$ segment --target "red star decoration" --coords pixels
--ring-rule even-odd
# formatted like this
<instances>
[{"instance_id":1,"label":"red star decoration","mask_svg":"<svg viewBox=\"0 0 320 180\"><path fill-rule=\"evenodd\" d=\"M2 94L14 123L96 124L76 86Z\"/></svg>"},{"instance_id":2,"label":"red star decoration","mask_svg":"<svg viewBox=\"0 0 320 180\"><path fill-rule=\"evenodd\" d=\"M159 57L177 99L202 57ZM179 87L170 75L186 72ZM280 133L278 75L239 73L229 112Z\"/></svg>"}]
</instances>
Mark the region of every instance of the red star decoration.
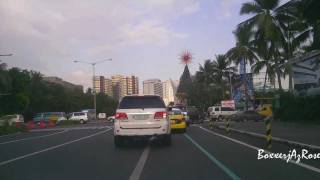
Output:
<instances>
[{"instance_id":1,"label":"red star decoration","mask_svg":"<svg viewBox=\"0 0 320 180\"><path fill-rule=\"evenodd\" d=\"M190 63L192 59L192 55L189 51L185 50L180 57L182 63L187 65L188 64Z\"/></svg>"}]
</instances>

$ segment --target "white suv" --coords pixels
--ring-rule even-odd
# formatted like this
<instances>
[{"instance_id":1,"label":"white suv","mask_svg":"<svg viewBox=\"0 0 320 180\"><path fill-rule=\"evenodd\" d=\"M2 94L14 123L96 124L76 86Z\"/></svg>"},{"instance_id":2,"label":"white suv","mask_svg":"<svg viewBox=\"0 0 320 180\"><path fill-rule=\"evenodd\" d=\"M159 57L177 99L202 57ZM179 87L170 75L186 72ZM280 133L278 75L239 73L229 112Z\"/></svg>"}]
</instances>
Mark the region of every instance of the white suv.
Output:
<instances>
[{"instance_id":1,"label":"white suv","mask_svg":"<svg viewBox=\"0 0 320 180\"><path fill-rule=\"evenodd\" d=\"M161 139L165 145L171 145L171 131L170 122L167 113L166 107L161 97L157 96L146 95L144 96L127 96L122 99L116 112L114 126L114 140L115 146L122 146L125 138L133 137L140 138L148 138L153 137Z\"/></svg>"},{"instance_id":2,"label":"white suv","mask_svg":"<svg viewBox=\"0 0 320 180\"><path fill-rule=\"evenodd\" d=\"M76 121L78 121L82 124L87 122L88 120L88 118L87 113L83 112L74 112L70 114L70 116L69 120Z\"/></svg>"}]
</instances>

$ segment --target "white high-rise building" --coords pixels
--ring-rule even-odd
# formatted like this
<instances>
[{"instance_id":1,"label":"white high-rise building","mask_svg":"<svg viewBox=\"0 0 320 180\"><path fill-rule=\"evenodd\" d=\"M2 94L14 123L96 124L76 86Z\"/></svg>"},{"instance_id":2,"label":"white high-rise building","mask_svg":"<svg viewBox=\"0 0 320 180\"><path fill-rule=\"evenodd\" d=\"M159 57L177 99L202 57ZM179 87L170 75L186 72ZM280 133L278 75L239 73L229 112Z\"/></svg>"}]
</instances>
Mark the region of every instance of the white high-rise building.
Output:
<instances>
[{"instance_id":1,"label":"white high-rise building","mask_svg":"<svg viewBox=\"0 0 320 180\"><path fill-rule=\"evenodd\" d=\"M158 95L162 97L163 96L163 92L161 80L159 79L151 79L143 81L143 94L146 95Z\"/></svg>"},{"instance_id":2,"label":"white high-rise building","mask_svg":"<svg viewBox=\"0 0 320 180\"><path fill-rule=\"evenodd\" d=\"M166 105L167 105L171 102L176 102L176 100L177 100L175 95L176 93L177 87L177 83L173 82L175 81L169 80L165 80L167 81L162 82L163 94L163 99Z\"/></svg>"}]
</instances>

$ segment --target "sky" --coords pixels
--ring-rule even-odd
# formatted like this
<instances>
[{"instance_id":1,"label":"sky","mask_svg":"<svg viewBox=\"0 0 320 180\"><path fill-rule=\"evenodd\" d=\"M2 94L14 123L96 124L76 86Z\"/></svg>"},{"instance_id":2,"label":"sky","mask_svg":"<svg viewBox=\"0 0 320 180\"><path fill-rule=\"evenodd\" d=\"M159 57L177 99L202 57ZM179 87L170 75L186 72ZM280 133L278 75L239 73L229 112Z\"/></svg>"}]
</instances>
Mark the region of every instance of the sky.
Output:
<instances>
[{"instance_id":1,"label":"sky","mask_svg":"<svg viewBox=\"0 0 320 180\"><path fill-rule=\"evenodd\" d=\"M112 58L112 60L96 65L96 74L108 77L114 74L135 75L139 77L141 87L143 80L154 78L163 80L170 79L179 79L184 67L178 58L184 50L188 50L192 53L193 59L189 67L192 75L206 59L213 59L216 54L224 53L235 45L235 39L232 33L236 25L250 16L239 16L241 4L249 0L118 0L1 0L0 5L0 54L14 54L10 57L1 57L2 62L7 63L11 67L18 67L25 69L38 71L47 76L57 76L67 81L87 87L91 86L92 69L89 65L72 62L76 60L91 62Z\"/></svg>"}]
</instances>

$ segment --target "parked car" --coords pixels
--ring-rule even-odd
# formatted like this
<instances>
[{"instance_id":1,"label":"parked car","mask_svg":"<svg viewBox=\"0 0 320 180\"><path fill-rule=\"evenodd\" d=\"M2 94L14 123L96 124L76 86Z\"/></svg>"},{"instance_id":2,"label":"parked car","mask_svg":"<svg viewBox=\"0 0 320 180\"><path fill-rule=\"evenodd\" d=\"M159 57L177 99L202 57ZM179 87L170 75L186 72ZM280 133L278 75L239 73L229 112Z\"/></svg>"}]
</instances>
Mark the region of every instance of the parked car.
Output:
<instances>
[{"instance_id":1,"label":"parked car","mask_svg":"<svg viewBox=\"0 0 320 180\"><path fill-rule=\"evenodd\" d=\"M87 113L81 112L74 112L70 114L69 120L74 121L78 121L82 124L87 123L88 119Z\"/></svg>"},{"instance_id":2,"label":"parked car","mask_svg":"<svg viewBox=\"0 0 320 180\"><path fill-rule=\"evenodd\" d=\"M81 111L88 114L87 115L89 121L94 120L96 120L96 113L95 109L86 109L84 110Z\"/></svg>"},{"instance_id":3,"label":"parked car","mask_svg":"<svg viewBox=\"0 0 320 180\"><path fill-rule=\"evenodd\" d=\"M174 130L174 129L177 130L183 130L181 131L186 132L187 126L187 121L186 123L185 117L180 109L176 108L168 108L168 113L171 124L171 129Z\"/></svg>"},{"instance_id":4,"label":"parked car","mask_svg":"<svg viewBox=\"0 0 320 180\"><path fill-rule=\"evenodd\" d=\"M16 124L17 123L24 123L24 119L22 115L18 114L14 114L12 115L6 115L1 117L0 120L0 126L2 126L6 124L7 123L11 126Z\"/></svg>"},{"instance_id":5,"label":"parked car","mask_svg":"<svg viewBox=\"0 0 320 180\"><path fill-rule=\"evenodd\" d=\"M245 110L247 111L242 111L235 114L231 116L231 120L236 121L246 121L251 120L256 121L260 121L264 119L264 117L257 112L253 110Z\"/></svg>"},{"instance_id":6,"label":"parked car","mask_svg":"<svg viewBox=\"0 0 320 180\"><path fill-rule=\"evenodd\" d=\"M98 119L102 120L106 119L106 113L99 113L98 115Z\"/></svg>"},{"instance_id":7,"label":"parked car","mask_svg":"<svg viewBox=\"0 0 320 180\"><path fill-rule=\"evenodd\" d=\"M225 117L229 117L237 113L237 111L232 108L226 107L217 106L213 106L211 107L210 108L210 118L211 120L215 120L222 121Z\"/></svg>"},{"instance_id":8,"label":"parked car","mask_svg":"<svg viewBox=\"0 0 320 180\"><path fill-rule=\"evenodd\" d=\"M67 120L66 115L64 112L45 112L43 113L38 113L33 117L33 121L37 123L41 121L49 122L50 120L55 122L56 123L60 121L62 121Z\"/></svg>"},{"instance_id":9,"label":"parked car","mask_svg":"<svg viewBox=\"0 0 320 180\"><path fill-rule=\"evenodd\" d=\"M170 123L165 104L160 96L148 95L142 96L127 96L123 97L116 111L114 126L114 142L115 146L122 146L125 140L125 139L140 138L149 138L153 137L162 140L163 144L170 145L171 143L171 132Z\"/></svg>"}]
</instances>

